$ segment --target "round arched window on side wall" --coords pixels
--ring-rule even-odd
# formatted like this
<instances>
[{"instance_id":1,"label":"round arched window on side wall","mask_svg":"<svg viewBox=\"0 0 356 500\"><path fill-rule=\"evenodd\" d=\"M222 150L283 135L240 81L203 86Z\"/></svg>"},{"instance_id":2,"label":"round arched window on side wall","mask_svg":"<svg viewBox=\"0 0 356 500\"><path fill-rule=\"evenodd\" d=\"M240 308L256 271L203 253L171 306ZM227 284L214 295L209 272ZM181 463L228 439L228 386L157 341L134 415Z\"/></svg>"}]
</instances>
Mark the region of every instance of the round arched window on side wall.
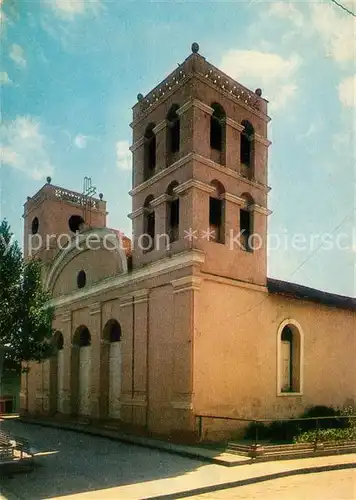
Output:
<instances>
[{"instance_id":1,"label":"round arched window on side wall","mask_svg":"<svg viewBox=\"0 0 356 500\"><path fill-rule=\"evenodd\" d=\"M31 225L31 231L33 235L38 233L39 225L39 221L38 217L34 217L34 218Z\"/></svg>"},{"instance_id":2,"label":"round arched window on side wall","mask_svg":"<svg viewBox=\"0 0 356 500\"><path fill-rule=\"evenodd\" d=\"M282 322L278 329L277 338L277 395L298 394L303 394L303 357L304 353L303 340L303 334L301 326L294 319L289 319Z\"/></svg>"},{"instance_id":3,"label":"round arched window on side wall","mask_svg":"<svg viewBox=\"0 0 356 500\"><path fill-rule=\"evenodd\" d=\"M77 284L78 288L83 288L86 284L86 274L84 270L82 270L78 272L77 279Z\"/></svg>"}]
</instances>

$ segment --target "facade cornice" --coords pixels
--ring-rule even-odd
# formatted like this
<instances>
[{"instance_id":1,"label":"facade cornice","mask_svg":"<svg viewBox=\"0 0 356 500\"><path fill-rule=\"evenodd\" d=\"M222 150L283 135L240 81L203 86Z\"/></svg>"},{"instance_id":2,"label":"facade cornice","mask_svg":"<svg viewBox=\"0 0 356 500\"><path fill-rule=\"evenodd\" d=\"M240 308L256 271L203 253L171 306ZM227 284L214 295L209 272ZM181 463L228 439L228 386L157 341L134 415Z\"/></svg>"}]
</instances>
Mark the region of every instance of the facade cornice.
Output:
<instances>
[{"instance_id":1,"label":"facade cornice","mask_svg":"<svg viewBox=\"0 0 356 500\"><path fill-rule=\"evenodd\" d=\"M231 99L244 108L259 118L266 122L270 122L271 118L262 112L250 105L243 102L244 101L233 94L221 87L217 87L214 83L198 72L195 72L194 75L195 78L208 85L212 88Z\"/></svg>"},{"instance_id":2,"label":"facade cornice","mask_svg":"<svg viewBox=\"0 0 356 500\"><path fill-rule=\"evenodd\" d=\"M266 193L270 192L270 187L254 180L250 180L240 174L234 170L228 168L215 162L212 160L204 157L196 153L193 154L193 159L202 163L220 172L235 178L244 182L251 186L261 190Z\"/></svg>"},{"instance_id":3,"label":"facade cornice","mask_svg":"<svg viewBox=\"0 0 356 500\"><path fill-rule=\"evenodd\" d=\"M197 276L185 276L187 277L180 278L176 280L171 281L171 283L174 289L173 293L176 294L182 292L194 290L195 291L199 291L202 279Z\"/></svg>"},{"instance_id":4,"label":"facade cornice","mask_svg":"<svg viewBox=\"0 0 356 500\"><path fill-rule=\"evenodd\" d=\"M228 285L241 288L249 289L263 293L268 293L267 285L259 285L247 282L224 277L210 274L209 273L201 272L201 276L204 281L211 281Z\"/></svg>"},{"instance_id":5,"label":"facade cornice","mask_svg":"<svg viewBox=\"0 0 356 500\"><path fill-rule=\"evenodd\" d=\"M182 194L188 190L192 188L195 188L208 193L211 194L215 192L215 188L212 186L196 179L191 179L181 184L175 188L175 193L178 194Z\"/></svg>"},{"instance_id":6,"label":"facade cornice","mask_svg":"<svg viewBox=\"0 0 356 500\"><path fill-rule=\"evenodd\" d=\"M135 151L143 145L145 141L145 137L143 136L133 144L129 148L131 152L133 152Z\"/></svg>"},{"instance_id":7,"label":"facade cornice","mask_svg":"<svg viewBox=\"0 0 356 500\"><path fill-rule=\"evenodd\" d=\"M212 108L201 101L197 99L190 99L177 110L177 114L180 116L190 109L192 106L197 108L209 115L212 115L214 111L213 108Z\"/></svg>"},{"instance_id":8,"label":"facade cornice","mask_svg":"<svg viewBox=\"0 0 356 500\"><path fill-rule=\"evenodd\" d=\"M168 123L166 119L165 119L159 123L152 129L155 135L156 135L162 130L167 127Z\"/></svg>"},{"instance_id":9,"label":"facade cornice","mask_svg":"<svg viewBox=\"0 0 356 500\"><path fill-rule=\"evenodd\" d=\"M244 199L240 197L227 192L225 192L224 197L225 200L231 202L240 206L244 206L245 205L245 201Z\"/></svg>"},{"instance_id":10,"label":"facade cornice","mask_svg":"<svg viewBox=\"0 0 356 500\"><path fill-rule=\"evenodd\" d=\"M193 75L185 73L180 77L170 83L166 81L162 82L160 86L162 87L162 93L160 97L153 101L148 103L147 98L142 101L146 102L146 106L144 110L130 123L130 127L133 128L143 120L144 120L149 113L153 111L156 107L164 102L191 79ZM149 95L153 96L155 92L160 92L156 89L153 89ZM172 77L171 74L168 78Z\"/></svg>"},{"instance_id":11,"label":"facade cornice","mask_svg":"<svg viewBox=\"0 0 356 500\"><path fill-rule=\"evenodd\" d=\"M144 303L148 302L149 296L149 289L142 289L132 293L134 301L135 304Z\"/></svg>"},{"instance_id":12,"label":"facade cornice","mask_svg":"<svg viewBox=\"0 0 356 500\"><path fill-rule=\"evenodd\" d=\"M100 302L95 302L91 304L89 310L89 315L93 316L101 313L101 306Z\"/></svg>"},{"instance_id":13,"label":"facade cornice","mask_svg":"<svg viewBox=\"0 0 356 500\"><path fill-rule=\"evenodd\" d=\"M57 308L70 305L78 301L82 301L94 297L98 296L98 294L122 288L126 286L134 286L142 281L169 273L173 271L189 267L193 265L200 266L205 262L205 254L196 250L189 251L180 253L163 259L158 262L153 263L141 269L136 270L129 274L123 274L110 278L106 279L99 283L94 284L85 289L85 288L67 295L52 299L49 303L53 307ZM126 304L126 296L122 298L122 307Z\"/></svg>"},{"instance_id":14,"label":"facade cornice","mask_svg":"<svg viewBox=\"0 0 356 500\"><path fill-rule=\"evenodd\" d=\"M255 133L253 136L254 140L268 147L272 144L272 142L265 138Z\"/></svg>"},{"instance_id":15,"label":"facade cornice","mask_svg":"<svg viewBox=\"0 0 356 500\"><path fill-rule=\"evenodd\" d=\"M177 161L167 168L161 170L149 179L137 186L128 193L132 196L134 196L147 188L163 178L169 175L190 161L193 157L193 153L190 153L185 156Z\"/></svg>"},{"instance_id":16,"label":"facade cornice","mask_svg":"<svg viewBox=\"0 0 356 500\"><path fill-rule=\"evenodd\" d=\"M133 295L132 293L121 296L119 299L120 307L121 308L134 305L133 304Z\"/></svg>"},{"instance_id":17,"label":"facade cornice","mask_svg":"<svg viewBox=\"0 0 356 500\"><path fill-rule=\"evenodd\" d=\"M167 202L170 198L170 196L166 193L164 193L150 202L150 207L154 208L165 202Z\"/></svg>"},{"instance_id":18,"label":"facade cornice","mask_svg":"<svg viewBox=\"0 0 356 500\"><path fill-rule=\"evenodd\" d=\"M128 213L128 217L132 220L138 217L143 215L145 210L143 207L141 207L139 208L133 212L129 214Z\"/></svg>"},{"instance_id":19,"label":"facade cornice","mask_svg":"<svg viewBox=\"0 0 356 500\"><path fill-rule=\"evenodd\" d=\"M234 120L228 117L227 117L222 120L226 125L227 125L241 132L244 130L244 126L238 123Z\"/></svg>"},{"instance_id":20,"label":"facade cornice","mask_svg":"<svg viewBox=\"0 0 356 500\"><path fill-rule=\"evenodd\" d=\"M62 315L61 320L63 323L66 322L70 322L71 320L71 313L69 312L64 312Z\"/></svg>"},{"instance_id":21,"label":"facade cornice","mask_svg":"<svg viewBox=\"0 0 356 500\"><path fill-rule=\"evenodd\" d=\"M132 197L136 195L163 178L169 175L190 161L198 161L214 169L219 172L223 173L241 181L266 193L268 193L271 189L270 187L254 180L250 180L240 174L236 171L219 164L210 159L196 153L190 153L178 160L169 167L160 171L151 178L132 189L129 193ZM136 211L129 215L130 219L142 214L135 215L137 211Z\"/></svg>"},{"instance_id":22,"label":"facade cornice","mask_svg":"<svg viewBox=\"0 0 356 500\"><path fill-rule=\"evenodd\" d=\"M272 213L273 212L266 208L256 204L253 204L248 207L250 211L256 212L264 215L268 216L272 214Z\"/></svg>"}]
</instances>

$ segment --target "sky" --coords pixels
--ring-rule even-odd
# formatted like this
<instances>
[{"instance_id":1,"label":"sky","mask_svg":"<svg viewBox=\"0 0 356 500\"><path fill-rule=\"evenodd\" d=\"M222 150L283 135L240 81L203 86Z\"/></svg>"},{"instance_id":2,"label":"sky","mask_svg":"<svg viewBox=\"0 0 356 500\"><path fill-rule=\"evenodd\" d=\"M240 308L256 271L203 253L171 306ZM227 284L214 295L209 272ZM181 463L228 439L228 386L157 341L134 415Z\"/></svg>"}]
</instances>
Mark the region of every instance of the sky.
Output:
<instances>
[{"instance_id":1,"label":"sky","mask_svg":"<svg viewBox=\"0 0 356 500\"><path fill-rule=\"evenodd\" d=\"M53 183L77 191L83 190L83 178L88 175L108 204L108 226L118 228L131 235L131 221L126 217L131 210L131 156L130 152L132 109L139 93L145 94L158 84L190 54L192 42L199 42L201 55L251 90L262 87L263 95L269 102L269 138L272 142L269 151L269 209L273 212L269 219L268 276L344 295L356 296L356 173L355 169L356 87L355 18L330 1L217 1L33 0L0 0L1 10L1 181L0 219L7 218L17 239L22 240L23 206L27 196L33 196L51 175ZM356 2L344 0L343 5L356 12Z\"/></svg>"}]
</instances>

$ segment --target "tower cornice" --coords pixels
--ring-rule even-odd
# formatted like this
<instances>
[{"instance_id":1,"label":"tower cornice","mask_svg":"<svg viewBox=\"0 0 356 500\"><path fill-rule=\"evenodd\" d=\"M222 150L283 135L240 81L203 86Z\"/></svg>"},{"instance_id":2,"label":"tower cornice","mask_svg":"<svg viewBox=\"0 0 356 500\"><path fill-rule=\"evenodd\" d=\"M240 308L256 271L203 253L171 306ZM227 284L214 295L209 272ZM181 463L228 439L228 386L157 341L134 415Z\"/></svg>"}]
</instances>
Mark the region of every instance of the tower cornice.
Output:
<instances>
[{"instance_id":1,"label":"tower cornice","mask_svg":"<svg viewBox=\"0 0 356 500\"><path fill-rule=\"evenodd\" d=\"M260 93L252 91L242 85L209 62L199 54L193 53L150 92L145 96L140 95L138 101L133 107L133 113L134 117L131 128L147 116L154 108L165 100L177 90L193 76L231 98L247 109L251 111L263 120L268 122L270 119L267 115L267 100L261 97Z\"/></svg>"}]
</instances>

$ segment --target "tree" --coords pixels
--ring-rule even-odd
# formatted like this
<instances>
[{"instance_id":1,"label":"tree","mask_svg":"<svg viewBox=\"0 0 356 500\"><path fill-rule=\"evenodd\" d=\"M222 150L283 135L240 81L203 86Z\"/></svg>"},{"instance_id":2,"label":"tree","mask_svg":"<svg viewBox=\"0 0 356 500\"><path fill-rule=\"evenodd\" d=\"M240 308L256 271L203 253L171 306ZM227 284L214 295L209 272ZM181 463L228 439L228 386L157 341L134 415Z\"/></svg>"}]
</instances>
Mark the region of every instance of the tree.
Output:
<instances>
[{"instance_id":1,"label":"tree","mask_svg":"<svg viewBox=\"0 0 356 500\"><path fill-rule=\"evenodd\" d=\"M51 353L51 345L50 340L53 333L52 325L53 315L53 308L48 305L50 297L48 293L43 290L41 279L41 271L42 267L40 261L33 259L25 261L18 244L13 238L8 221L2 220L0 227L0 386L4 359L20 364L21 362L40 361L47 358Z\"/></svg>"}]
</instances>

